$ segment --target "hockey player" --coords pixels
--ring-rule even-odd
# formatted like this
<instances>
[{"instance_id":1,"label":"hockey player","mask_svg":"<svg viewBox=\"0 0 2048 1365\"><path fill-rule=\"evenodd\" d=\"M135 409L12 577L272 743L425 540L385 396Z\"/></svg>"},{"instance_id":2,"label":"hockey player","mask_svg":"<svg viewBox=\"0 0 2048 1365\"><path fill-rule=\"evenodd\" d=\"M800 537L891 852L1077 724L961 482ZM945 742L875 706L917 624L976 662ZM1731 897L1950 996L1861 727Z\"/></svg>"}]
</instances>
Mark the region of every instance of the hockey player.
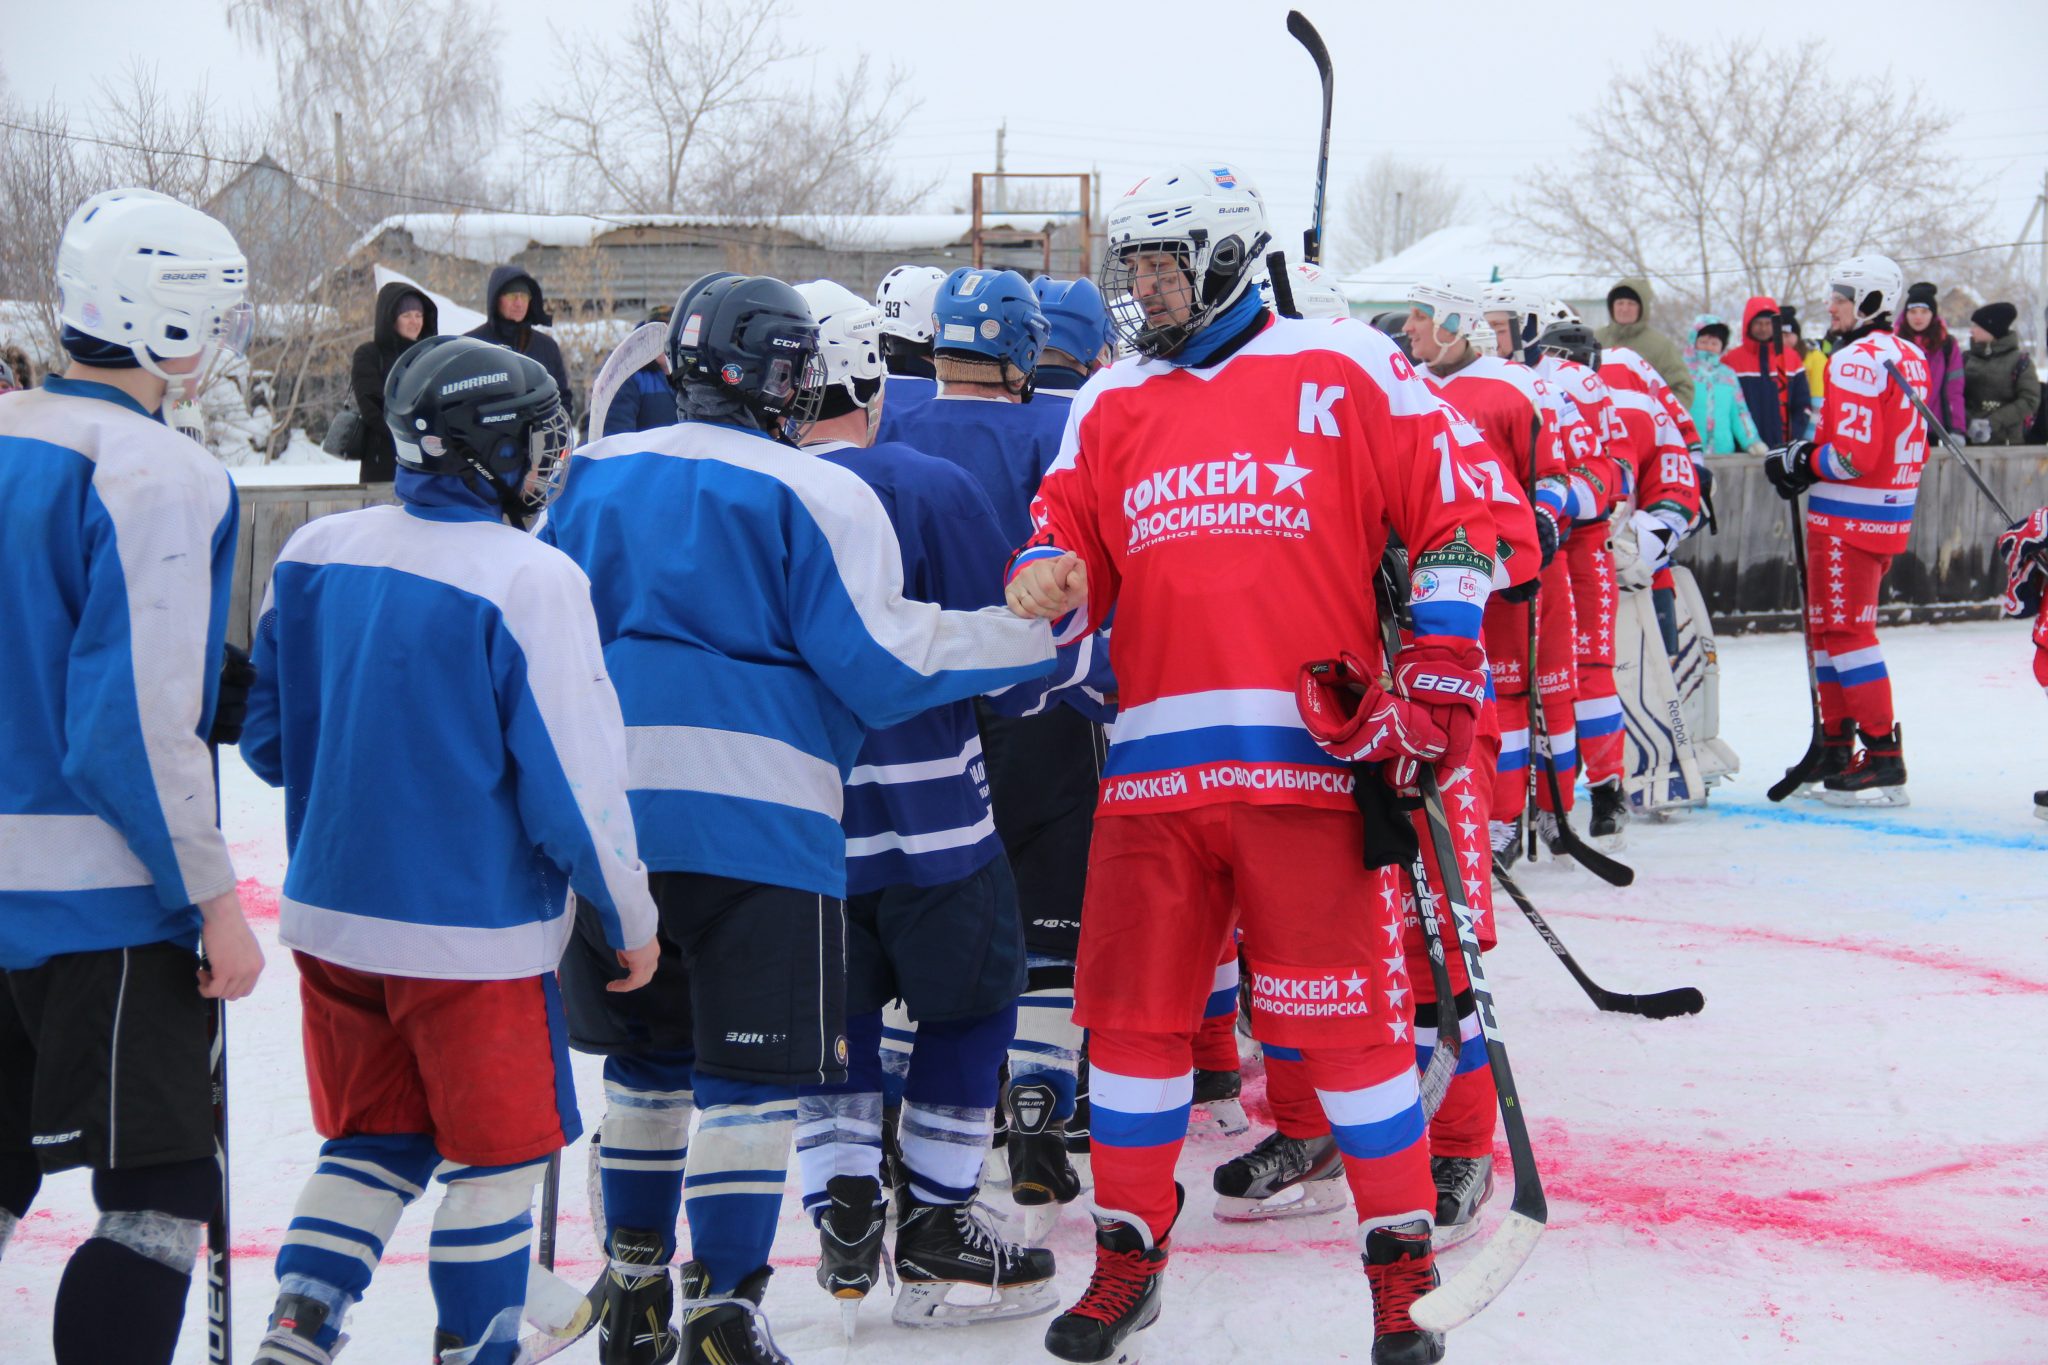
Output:
<instances>
[{"instance_id":1,"label":"hockey player","mask_svg":"<svg viewBox=\"0 0 2048 1365\"><path fill-rule=\"evenodd\" d=\"M194 1259L221 1194L209 1083L209 1020L219 1001L248 996L264 963L243 916L227 846L220 832L207 742L230 743L247 675L222 668L237 524L236 491L216 459L159 420L168 390L203 377L216 354L240 350L248 335L245 257L226 228L201 212L153 191L120 188L95 195L71 213L58 248L56 271L67 368L40 388L0 395L0 453L11 479L0 521L0 654L0 1028L0 1254L48 1172L89 1167L100 1220L71 1256L55 1297L52 1337L59 1365L120 1361L167 1365L177 1345ZM21 1346L28 1326L17 1320L8 1335Z\"/></svg>"},{"instance_id":2,"label":"hockey player","mask_svg":"<svg viewBox=\"0 0 2048 1365\"><path fill-rule=\"evenodd\" d=\"M279 932L298 960L314 1125L326 1140L276 1257L279 1294L258 1362L328 1365L405 1207L435 1181L446 1186L429 1245L437 1365L505 1365L515 1359L528 1273L532 1197L546 1160L579 1134L554 972L570 936L569 883L594 910L629 990L648 982L656 965L655 912L628 818L624 727L600 649L586 578L564 555L520 530L551 493L574 431L552 379L538 362L475 338L431 337L405 352L386 381L385 416L396 441L399 502L309 522L281 550L263 604L243 756L256 775L285 789L290 853ZM444 826L419 812L446 812L464 831L458 856L448 858Z\"/></svg>"},{"instance_id":3,"label":"hockey player","mask_svg":"<svg viewBox=\"0 0 2048 1365\"><path fill-rule=\"evenodd\" d=\"M2007 584L2001 605L2005 617L2016 619L2033 618L2033 673L2037 682L2048 692L2048 507L2044 507L2015 523L1998 537L1995 550ZM2034 815L2048 821L2048 789L2034 794Z\"/></svg>"},{"instance_id":4,"label":"hockey player","mask_svg":"<svg viewBox=\"0 0 2048 1365\"><path fill-rule=\"evenodd\" d=\"M1084 381L1115 358L1107 311L1098 286L1090 279L1062 281L1041 275L1030 283L1050 332L1033 373L1035 394L1068 393L1079 389Z\"/></svg>"},{"instance_id":5,"label":"hockey player","mask_svg":"<svg viewBox=\"0 0 2048 1365\"><path fill-rule=\"evenodd\" d=\"M1630 436L1599 373L1599 347L1592 333L1565 304L1553 301L1544 311L1545 325L1534 341L1537 375L1569 399L1599 438L1595 447L1574 428L1567 439L1590 446L1583 456L1575 449L1566 464L1571 496L1565 510L1574 521L1565 546L1574 598L1577 662L1576 739L1591 806L1588 831L1595 843L1618 848L1627 811L1622 785L1625 749L1621 708L1613 678L1616 595L1612 557L1608 549L1609 515L1629 495L1632 466Z\"/></svg>"},{"instance_id":6,"label":"hockey player","mask_svg":"<svg viewBox=\"0 0 2048 1365\"><path fill-rule=\"evenodd\" d=\"M799 1095L796 1143L806 1205L821 1229L820 1285L851 1305L877 1286L882 1237L883 1005L900 997L917 1027L903 1094L895 1249L897 1323L919 1327L1020 1316L1054 1307L1052 1253L1005 1243L975 1202L983 1163L992 1136L999 1072L1027 977L1014 881L994 824L973 705L959 699L866 735L846 787L848 1075L839 1086L808 1086ZM883 373L875 338L878 310L832 281L796 286L818 323L826 386L818 421L805 438L804 450L857 474L879 499L894 527L905 592L954 611L999 605L1005 543L980 485L957 466L896 444L871 444ZM962 1307L947 1298L956 1283L982 1290L981 1302Z\"/></svg>"},{"instance_id":7,"label":"hockey player","mask_svg":"<svg viewBox=\"0 0 2048 1365\"><path fill-rule=\"evenodd\" d=\"M1443 1339L1416 1328L1408 1309L1436 1280L1430 1237L1433 1204L1411 1041L1405 962L1383 950L1401 932L1392 878L1368 869L1348 764L1398 758L1457 763L1468 748L1484 692L1479 621L1490 586L1494 529L1487 502L1458 479L1439 481L1454 426L1390 341L1356 322L1274 320L1253 287L1268 238L1262 200L1239 172L1215 159L1154 173L1128 192L1110 214L1104 295L1132 299L1112 320L1135 351L1084 387L1038 501L1041 528L1015 560L1008 592L1013 611L1057 620L1070 640L1115 612L1120 708L1090 860L1076 1015L1090 1033L1098 1258L1089 1289L1046 1333L1051 1354L1073 1362L1129 1358L1131 1334L1155 1321L1179 1197L1172 1177L1191 1094L1191 1044L1222 948L1239 925L1252 972L1252 1016L1262 1042L1300 1049L1346 1161L1373 1305L1377 1365L1441 1359ZM1371 581L1390 531L1414 556L1416 641L1392 665L1395 693L1383 692ZM1339 656L1369 694L1334 714L1307 663Z\"/></svg>"},{"instance_id":8,"label":"hockey player","mask_svg":"<svg viewBox=\"0 0 2048 1365\"><path fill-rule=\"evenodd\" d=\"M898 543L879 498L846 468L794 451L822 396L818 329L801 295L766 277L710 275L685 290L671 320L667 356L682 423L583 447L541 534L585 567L625 716L634 819L663 926L664 958L651 991L620 997L598 989L609 967L585 913L562 973L573 1042L604 1055L607 1104L597 1158L612 1268L603 1287L600 1356L609 1364L652 1365L673 1356L668 1275L679 1203L686 1203L693 1259L684 1266L680 1354L687 1365L782 1361L759 1313L801 1086L842 1084L846 1076L843 789L866 728L895 724L933 706L1043 674L1054 662L1047 635L991 612L956 612L906 596ZM701 1115L695 1143L688 1140L692 1104Z\"/></svg>"},{"instance_id":9,"label":"hockey player","mask_svg":"<svg viewBox=\"0 0 2048 1365\"><path fill-rule=\"evenodd\" d=\"M1351 313L1348 301L1318 266L1305 262L1291 262L1286 267L1296 315L1302 318L1349 318ZM1259 286L1263 302L1271 311L1279 312L1270 277L1261 279Z\"/></svg>"},{"instance_id":10,"label":"hockey player","mask_svg":"<svg viewBox=\"0 0 2048 1365\"><path fill-rule=\"evenodd\" d=\"M932 304L948 273L936 267L904 264L889 270L878 286L874 301L881 314L879 340L887 374L878 440L899 440L892 427L896 421L931 399L937 391L933 358Z\"/></svg>"},{"instance_id":11,"label":"hockey player","mask_svg":"<svg viewBox=\"0 0 2048 1365\"><path fill-rule=\"evenodd\" d=\"M1809 571L1807 625L1820 697L1824 742L1819 768L1805 777L1821 781L1823 801L1838 805L1904 806L1906 773L1888 676L1876 631L1877 598L1883 577L1908 540L1929 437L1922 418L1885 367L1889 361L1924 395L1929 380L1925 356L1916 346L1891 334L1891 313L1903 288L1902 272L1888 257L1851 257L1829 273L1830 326L1843 337L1829 357L1822 415L1814 441L1795 440L1768 455L1764 471L1783 498L1808 494L1805 522Z\"/></svg>"},{"instance_id":12,"label":"hockey player","mask_svg":"<svg viewBox=\"0 0 2048 1365\"><path fill-rule=\"evenodd\" d=\"M1016 877L1031 974L1012 1047L1005 1148L1014 1200L1041 1210L1076 1199L1084 1182L1069 1159L1087 1129L1076 1117L1082 1033L1072 1020L1073 969L1102 754L1101 711L1072 698L1027 717L1006 717L983 705L981 721L996 823ZM1016 273L963 269L950 276L934 302L939 396L892 428L905 443L955 462L976 478L991 500L1002 533L1018 546L1032 533L1031 500L1056 455L1069 410L1064 394L1037 400L1032 379L1051 333L1034 292ZM1034 1235L1043 1232L1043 1214L1027 1220ZM1099 640L1079 647L1099 652Z\"/></svg>"}]
</instances>

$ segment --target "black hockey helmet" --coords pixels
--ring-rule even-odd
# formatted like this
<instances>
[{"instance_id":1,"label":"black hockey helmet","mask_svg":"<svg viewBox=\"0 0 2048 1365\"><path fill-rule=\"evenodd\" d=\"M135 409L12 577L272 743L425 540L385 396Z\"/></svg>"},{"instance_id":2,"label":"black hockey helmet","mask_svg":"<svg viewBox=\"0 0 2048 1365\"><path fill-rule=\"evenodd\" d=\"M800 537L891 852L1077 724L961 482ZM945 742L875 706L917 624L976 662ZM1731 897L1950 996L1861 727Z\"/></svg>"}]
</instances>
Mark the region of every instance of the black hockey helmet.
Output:
<instances>
[{"instance_id":1,"label":"black hockey helmet","mask_svg":"<svg viewBox=\"0 0 2048 1365\"><path fill-rule=\"evenodd\" d=\"M819 330L802 296L791 285L770 277L714 272L684 289L671 318L666 351L679 414L684 420L742 420L796 445L816 418L825 388Z\"/></svg>"},{"instance_id":2,"label":"black hockey helmet","mask_svg":"<svg viewBox=\"0 0 2048 1365\"><path fill-rule=\"evenodd\" d=\"M1556 354L1596 370L1601 362L1601 345L1595 332L1581 321L1560 321L1550 325L1537 338L1534 344L1538 354Z\"/></svg>"},{"instance_id":3,"label":"black hockey helmet","mask_svg":"<svg viewBox=\"0 0 2048 1365\"><path fill-rule=\"evenodd\" d=\"M575 431L552 377L537 360L475 337L436 336L423 339L401 354L385 384L385 417L395 443L397 464L421 474L461 477L476 491L494 497L516 525L547 505L558 485Z\"/></svg>"}]
</instances>

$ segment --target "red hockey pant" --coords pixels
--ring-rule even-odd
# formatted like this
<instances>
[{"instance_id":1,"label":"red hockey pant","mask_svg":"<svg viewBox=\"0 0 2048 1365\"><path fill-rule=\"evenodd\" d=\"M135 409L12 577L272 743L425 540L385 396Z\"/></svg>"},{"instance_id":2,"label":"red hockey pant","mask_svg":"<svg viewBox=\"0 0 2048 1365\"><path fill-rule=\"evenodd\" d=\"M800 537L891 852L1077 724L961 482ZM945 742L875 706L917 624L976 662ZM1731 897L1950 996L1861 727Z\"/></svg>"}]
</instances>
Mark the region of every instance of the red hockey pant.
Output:
<instances>
[{"instance_id":1,"label":"red hockey pant","mask_svg":"<svg viewBox=\"0 0 2048 1365\"><path fill-rule=\"evenodd\" d=\"M1894 723L1892 692L1876 629L1877 603L1881 584L1893 558L1888 554L1858 548L1836 537L1810 528L1807 534L1808 570L1807 619L1824 725L1832 731L1845 719L1852 720L1863 733L1875 736L1889 735Z\"/></svg>"},{"instance_id":2,"label":"red hockey pant","mask_svg":"<svg viewBox=\"0 0 2048 1365\"><path fill-rule=\"evenodd\" d=\"M1076 1020L1089 1030L1092 1155L1098 1205L1143 1221L1155 1237L1164 1237L1175 1218L1174 1171L1191 1107L1193 1044L1233 928L1241 928L1244 959L1251 976L1254 1028L1263 1041L1297 1051L1344 1154L1347 1177L1361 1221L1428 1217L1435 1206L1415 1073L1406 960L1385 950L1400 937L1399 893L1390 877L1363 868L1360 821L1353 812L1300 807L1223 804L1170 813L1124 815L1098 820L1092 846L1076 978Z\"/></svg>"},{"instance_id":3,"label":"red hockey pant","mask_svg":"<svg viewBox=\"0 0 2048 1365\"><path fill-rule=\"evenodd\" d=\"M1579 760L1574 708L1577 691L1574 613L1568 557L1561 552L1541 575L1538 602L1538 682L1546 739L1535 738L1528 706L1528 604L1489 601L1485 619L1485 640L1497 701L1502 741L1490 805L1491 819L1514 820L1525 805L1532 756L1539 765L1535 784L1539 809L1554 810L1548 782L1541 777L1544 765L1555 769L1565 811L1571 810Z\"/></svg>"},{"instance_id":4,"label":"red hockey pant","mask_svg":"<svg viewBox=\"0 0 2048 1365\"><path fill-rule=\"evenodd\" d=\"M1613 677L1616 592L1611 556L1606 546L1608 528L1604 522L1573 531L1562 554L1568 558L1575 619L1577 680L1576 731L1580 762L1589 786L1620 781L1624 763L1623 716Z\"/></svg>"}]
</instances>

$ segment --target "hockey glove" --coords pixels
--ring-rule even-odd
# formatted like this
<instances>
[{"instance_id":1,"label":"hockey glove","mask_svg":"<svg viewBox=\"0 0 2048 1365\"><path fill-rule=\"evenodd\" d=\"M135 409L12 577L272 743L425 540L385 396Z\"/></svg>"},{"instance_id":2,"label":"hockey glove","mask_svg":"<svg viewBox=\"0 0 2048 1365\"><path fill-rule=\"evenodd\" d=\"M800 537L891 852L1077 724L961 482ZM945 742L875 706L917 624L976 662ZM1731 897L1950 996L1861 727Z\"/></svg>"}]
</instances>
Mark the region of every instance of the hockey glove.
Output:
<instances>
[{"instance_id":1,"label":"hockey glove","mask_svg":"<svg viewBox=\"0 0 2048 1365\"><path fill-rule=\"evenodd\" d=\"M1764 472L1782 499L1790 501L1821 480L1813 465L1814 443L1804 440L1795 440L1768 452L1764 462Z\"/></svg>"},{"instance_id":2,"label":"hockey glove","mask_svg":"<svg viewBox=\"0 0 2048 1365\"><path fill-rule=\"evenodd\" d=\"M1382 686L1354 654L1303 665L1297 679L1297 707L1312 738L1330 755L1348 763L1411 759L1435 763L1459 761L1469 752L1485 691L1482 656L1476 643L1430 636L1402 651L1394 668L1392 691Z\"/></svg>"},{"instance_id":3,"label":"hockey glove","mask_svg":"<svg viewBox=\"0 0 2048 1365\"><path fill-rule=\"evenodd\" d=\"M1637 510L1631 516L1631 526L1634 531L1640 562L1653 574L1667 565L1676 546L1687 528L1686 519L1679 513L1662 510Z\"/></svg>"},{"instance_id":4,"label":"hockey glove","mask_svg":"<svg viewBox=\"0 0 2048 1365\"><path fill-rule=\"evenodd\" d=\"M2006 617L2024 619L2040 615L2044 586L2048 586L2048 508L2042 508L2015 523L1997 538L1997 552L2003 565L2005 582L2002 608Z\"/></svg>"},{"instance_id":5,"label":"hockey glove","mask_svg":"<svg viewBox=\"0 0 2048 1365\"><path fill-rule=\"evenodd\" d=\"M1527 603L1535 597L1541 585L1540 576L1532 576L1523 582L1495 589L1489 600L1498 600L1506 603L1518 605Z\"/></svg>"},{"instance_id":6,"label":"hockey glove","mask_svg":"<svg viewBox=\"0 0 2048 1365\"><path fill-rule=\"evenodd\" d=\"M1537 501L1532 503L1536 531L1539 543L1539 570L1549 568L1565 533L1559 522L1557 513L1545 503Z\"/></svg>"},{"instance_id":7,"label":"hockey glove","mask_svg":"<svg viewBox=\"0 0 2048 1365\"><path fill-rule=\"evenodd\" d=\"M247 652L229 642L224 645L213 724L208 736L208 743L215 746L232 746L239 743L246 717L248 694L257 678L257 673Z\"/></svg>"}]
</instances>

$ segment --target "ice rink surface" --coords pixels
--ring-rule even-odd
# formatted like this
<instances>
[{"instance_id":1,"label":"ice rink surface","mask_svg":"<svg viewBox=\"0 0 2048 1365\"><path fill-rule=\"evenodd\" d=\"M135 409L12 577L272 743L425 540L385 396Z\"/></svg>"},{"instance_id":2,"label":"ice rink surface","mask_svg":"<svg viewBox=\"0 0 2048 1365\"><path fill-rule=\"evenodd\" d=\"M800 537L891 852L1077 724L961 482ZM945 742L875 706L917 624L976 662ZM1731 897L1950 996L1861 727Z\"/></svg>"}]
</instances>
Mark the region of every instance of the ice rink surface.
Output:
<instances>
[{"instance_id":1,"label":"ice rink surface","mask_svg":"<svg viewBox=\"0 0 2048 1365\"><path fill-rule=\"evenodd\" d=\"M1509 1292L1449 1341L1452 1362L2048 1362L2048 825L2031 818L2030 793L2048 784L2048 705L2031 679L2024 628L1988 623L1887 630L1883 643L1898 692L1913 805L1901 811L1844 813L1806 801L1772 808L1762 792L1805 748L1808 720L1799 640L1786 635L1723 642L1723 731L1745 766L1707 811L1627 830L1636 886L1618 891L1575 869L1542 864L1519 878L1593 977L1616 991L1699 985L1708 1003L1699 1017L1658 1022L1597 1013L1503 897L1502 943L1488 963L1551 1204L1551 1228ZM1161 1322L1147 1334L1147 1361L1366 1361L1371 1317L1348 1214L1230 1227L1212 1220L1209 1170L1251 1139L1190 1141L1179 1169L1188 1190ZM240 1360L252 1355L274 1290L269 1261L318 1147L304 1096L295 973L275 944L275 905L284 865L281 799L224 754L225 820L271 962L257 995L231 1010L236 1325ZM788 1200L767 1305L779 1341L800 1362L1036 1361L1044 1318L922 1334L892 1326L885 1302L870 1303L849 1354L835 1305L812 1282L816 1237ZM49 1362L48 1309L65 1256L93 1223L85 1175L51 1178L0 1269L0 1362ZM424 1269L429 1212L413 1208L351 1327L343 1363L427 1362L433 1317ZM581 1143L566 1156L561 1270L581 1283L598 1270L584 1205ZM1063 1302L1077 1295L1090 1273L1090 1231L1077 1208L1054 1231ZM179 1362L204 1360L203 1287L196 1284ZM577 1059L586 1125L602 1104L595 1063ZM590 1340L557 1359L595 1360Z\"/></svg>"}]
</instances>

